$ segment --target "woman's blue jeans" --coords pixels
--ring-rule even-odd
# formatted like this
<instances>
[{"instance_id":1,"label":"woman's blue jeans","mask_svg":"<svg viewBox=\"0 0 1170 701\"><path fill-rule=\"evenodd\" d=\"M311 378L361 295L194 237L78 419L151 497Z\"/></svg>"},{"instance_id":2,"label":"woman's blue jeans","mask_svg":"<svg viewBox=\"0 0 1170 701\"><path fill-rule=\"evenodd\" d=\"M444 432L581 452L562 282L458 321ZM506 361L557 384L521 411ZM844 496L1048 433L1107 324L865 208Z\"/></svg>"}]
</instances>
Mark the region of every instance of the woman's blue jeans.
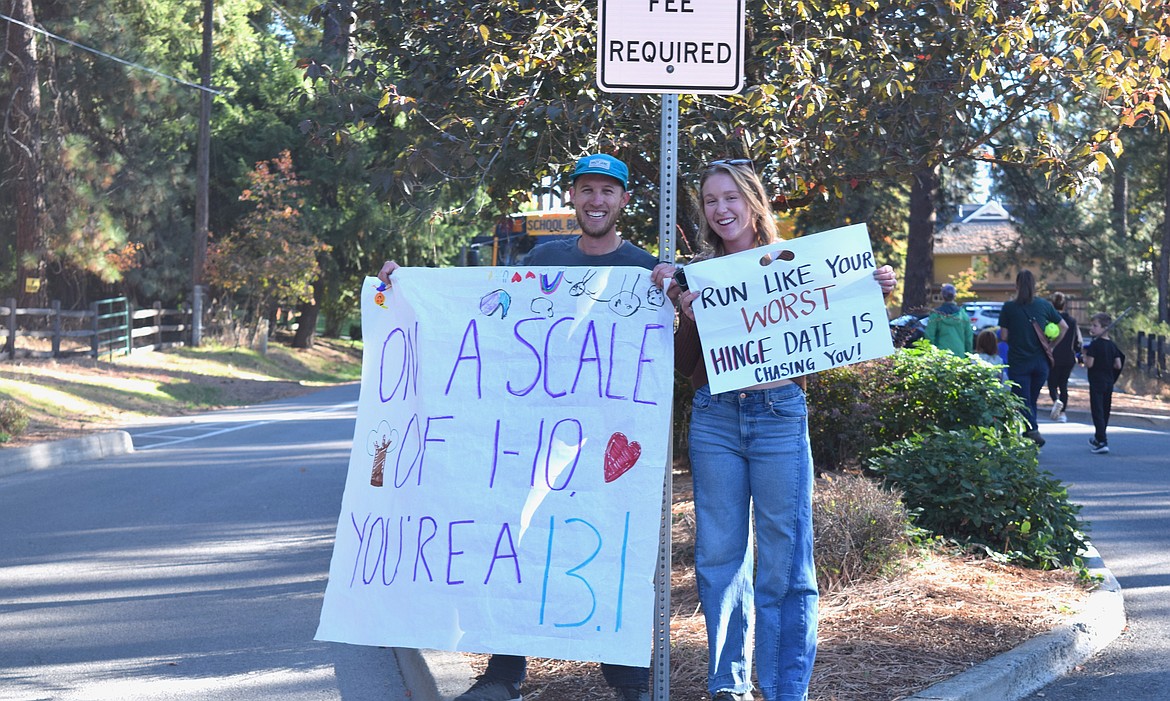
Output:
<instances>
[{"instance_id":1,"label":"woman's blue jeans","mask_svg":"<svg viewBox=\"0 0 1170 701\"><path fill-rule=\"evenodd\" d=\"M1012 391L1023 399L1026 405L1025 416L1031 430L1038 430L1037 409L1039 395L1047 380L1049 373L1049 367L1045 355L1041 354L1029 360L1008 365L1008 379L1018 385L1012 387Z\"/></svg>"},{"instance_id":2,"label":"woman's blue jeans","mask_svg":"<svg viewBox=\"0 0 1170 701\"><path fill-rule=\"evenodd\" d=\"M712 695L719 691L745 692L751 689L753 614L757 679L767 701L805 701L815 655L818 595L813 557L811 502L813 475L807 425L807 411L804 392L795 384L764 390L710 394L707 385L695 391L689 439L694 490L696 527L695 561L699 595L706 622L709 651L708 688ZM759 567L754 566L752 536L755 531Z\"/></svg>"}]
</instances>

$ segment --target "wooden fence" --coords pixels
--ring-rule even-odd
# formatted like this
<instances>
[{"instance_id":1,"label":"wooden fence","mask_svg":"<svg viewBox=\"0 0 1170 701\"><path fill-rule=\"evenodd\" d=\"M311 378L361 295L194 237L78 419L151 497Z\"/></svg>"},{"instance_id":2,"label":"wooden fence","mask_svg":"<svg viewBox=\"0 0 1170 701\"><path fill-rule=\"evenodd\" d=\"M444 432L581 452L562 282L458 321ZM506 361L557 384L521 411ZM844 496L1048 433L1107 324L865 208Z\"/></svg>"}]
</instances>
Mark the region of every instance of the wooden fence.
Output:
<instances>
[{"instance_id":1,"label":"wooden fence","mask_svg":"<svg viewBox=\"0 0 1170 701\"><path fill-rule=\"evenodd\" d=\"M60 301L54 300L49 308L18 308L15 299L8 299L0 309L0 318L4 322L0 332L5 340L0 358L10 360L20 357L62 357L85 355L97 358L184 345L190 342L192 314L190 309L164 309L158 301L150 308L137 309L124 297L95 301L86 310L62 310Z\"/></svg>"},{"instance_id":2,"label":"wooden fence","mask_svg":"<svg viewBox=\"0 0 1170 701\"><path fill-rule=\"evenodd\" d=\"M1133 367L1143 371L1148 375L1160 378L1166 377L1166 367L1165 336L1150 334L1139 330L1136 335L1136 351L1135 356L1132 360Z\"/></svg>"}]
</instances>

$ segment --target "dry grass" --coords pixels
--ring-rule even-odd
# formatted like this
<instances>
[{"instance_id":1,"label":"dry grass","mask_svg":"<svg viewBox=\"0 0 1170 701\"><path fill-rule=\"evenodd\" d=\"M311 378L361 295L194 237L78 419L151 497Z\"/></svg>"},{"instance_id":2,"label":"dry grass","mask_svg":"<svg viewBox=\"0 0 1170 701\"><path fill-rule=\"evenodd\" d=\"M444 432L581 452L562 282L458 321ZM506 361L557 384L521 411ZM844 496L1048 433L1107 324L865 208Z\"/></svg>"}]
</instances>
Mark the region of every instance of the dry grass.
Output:
<instances>
[{"instance_id":1,"label":"dry grass","mask_svg":"<svg viewBox=\"0 0 1170 701\"><path fill-rule=\"evenodd\" d=\"M250 405L304 394L336 382L351 381L360 378L361 347L346 341L320 339L312 349L292 349L272 341L265 356L245 348L227 348L210 345L97 359L81 356L58 359L22 359L0 362L0 399L11 399L20 404L31 420L28 429L0 448L19 447L107 430L153 417L181 415L218 408Z\"/></svg>"},{"instance_id":2,"label":"dry grass","mask_svg":"<svg viewBox=\"0 0 1170 701\"><path fill-rule=\"evenodd\" d=\"M942 553L916 553L903 561L899 573L822 595L820 609L819 650L809 694L812 701L896 701L954 675L1049 630L1082 608L1089 589L1070 572L1047 572L1004 566L985 559ZM674 501L670 687L671 698L704 701L710 698L706 690L706 631L695 588L693 562L693 507L688 476L681 473L675 475ZM596 664L531 658L523 691L526 701L595 701L612 698ZM487 655L466 655L478 673L486 663Z\"/></svg>"}]
</instances>

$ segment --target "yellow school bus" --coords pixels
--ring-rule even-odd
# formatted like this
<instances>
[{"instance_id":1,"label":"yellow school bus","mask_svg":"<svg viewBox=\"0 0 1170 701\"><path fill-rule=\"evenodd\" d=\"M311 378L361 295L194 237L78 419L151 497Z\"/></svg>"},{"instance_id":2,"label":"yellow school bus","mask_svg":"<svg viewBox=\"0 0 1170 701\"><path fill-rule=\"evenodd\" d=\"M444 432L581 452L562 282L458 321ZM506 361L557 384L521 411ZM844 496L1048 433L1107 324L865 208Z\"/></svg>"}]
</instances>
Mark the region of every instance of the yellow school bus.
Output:
<instances>
[{"instance_id":1,"label":"yellow school bus","mask_svg":"<svg viewBox=\"0 0 1170 701\"><path fill-rule=\"evenodd\" d=\"M580 228L573 209L553 209L513 214L501 220L491 235L475 237L470 244L467 259L467 265L482 265L503 266L520 264L527 253L538 243L556 238L574 237L580 234Z\"/></svg>"}]
</instances>

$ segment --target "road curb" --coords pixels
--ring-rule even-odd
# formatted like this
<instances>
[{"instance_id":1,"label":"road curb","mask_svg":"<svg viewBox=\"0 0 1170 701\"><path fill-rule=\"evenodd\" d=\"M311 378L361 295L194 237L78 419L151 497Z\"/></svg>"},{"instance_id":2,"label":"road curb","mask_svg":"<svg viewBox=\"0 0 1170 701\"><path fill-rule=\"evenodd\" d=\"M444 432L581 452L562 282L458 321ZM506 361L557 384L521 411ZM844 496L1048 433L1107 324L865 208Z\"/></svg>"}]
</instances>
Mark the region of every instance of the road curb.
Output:
<instances>
[{"instance_id":1,"label":"road curb","mask_svg":"<svg viewBox=\"0 0 1170 701\"><path fill-rule=\"evenodd\" d=\"M393 648L406 686L410 691L412 701L450 701L468 689L474 680L474 674L465 656L461 653L427 649Z\"/></svg>"},{"instance_id":2,"label":"road curb","mask_svg":"<svg viewBox=\"0 0 1170 701\"><path fill-rule=\"evenodd\" d=\"M124 431L112 431L88 435L83 437L41 443L26 447L0 450L0 477L32 470L44 469L74 462L99 459L134 452L133 443L129 433Z\"/></svg>"},{"instance_id":3,"label":"road curb","mask_svg":"<svg viewBox=\"0 0 1170 701\"><path fill-rule=\"evenodd\" d=\"M1126 625L1123 597L1119 583L1106 567L1096 549L1091 547L1085 559L1091 574L1102 576L1101 586L1090 595L1084 611L1065 624L1045 634L1037 636L1017 647L905 699L905 701L1018 701L1063 676L1116 639Z\"/></svg>"},{"instance_id":4,"label":"road curb","mask_svg":"<svg viewBox=\"0 0 1170 701\"><path fill-rule=\"evenodd\" d=\"M1109 428L1121 427L1143 429L1170 430L1170 416L1151 415L1112 411L1110 415ZM1065 411L1071 420L1086 423L1092 428L1092 418L1089 411ZM1047 412L1040 412L1043 419ZM1046 421L1042 423L1053 423Z\"/></svg>"}]
</instances>

